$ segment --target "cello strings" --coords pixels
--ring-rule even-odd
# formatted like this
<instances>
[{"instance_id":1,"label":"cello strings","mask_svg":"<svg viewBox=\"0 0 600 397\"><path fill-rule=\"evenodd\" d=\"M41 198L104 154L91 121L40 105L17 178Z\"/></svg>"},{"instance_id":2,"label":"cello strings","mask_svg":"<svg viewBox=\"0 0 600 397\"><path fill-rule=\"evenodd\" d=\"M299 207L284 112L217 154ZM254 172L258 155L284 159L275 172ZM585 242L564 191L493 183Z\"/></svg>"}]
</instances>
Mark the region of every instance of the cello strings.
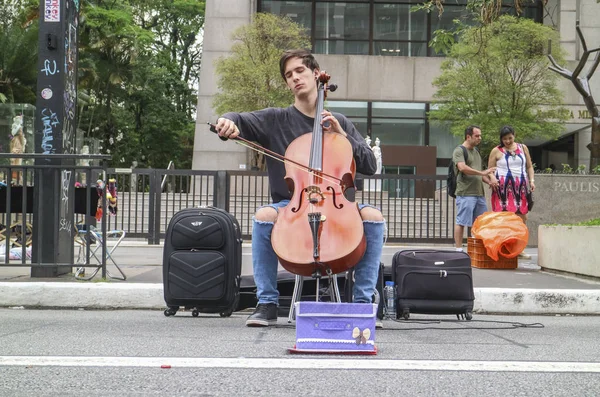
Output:
<instances>
[{"instance_id":1,"label":"cello strings","mask_svg":"<svg viewBox=\"0 0 600 397\"><path fill-rule=\"evenodd\" d=\"M310 174L311 176L315 176L320 178L330 183L335 184L339 184L340 181L336 181L328 178L322 175L317 175L314 171L304 168L289 161L284 160L272 155L252 146L241 141L234 140L235 143L248 148L264 155L272 158L276 160L292 166Z\"/></svg>"},{"instance_id":2,"label":"cello strings","mask_svg":"<svg viewBox=\"0 0 600 397\"><path fill-rule=\"evenodd\" d=\"M311 173L315 171L312 168L296 162L292 160L288 159L284 156L277 153L271 151L255 143L238 136L232 140L236 143L270 157L276 160L282 161L286 164L294 164L301 170ZM343 187L343 180L327 174L323 172L319 171L319 175L323 178L323 177L332 178L335 182L330 179L324 179L331 183L338 184ZM217 134L216 126L210 122L206 122L210 127L211 131Z\"/></svg>"}]
</instances>

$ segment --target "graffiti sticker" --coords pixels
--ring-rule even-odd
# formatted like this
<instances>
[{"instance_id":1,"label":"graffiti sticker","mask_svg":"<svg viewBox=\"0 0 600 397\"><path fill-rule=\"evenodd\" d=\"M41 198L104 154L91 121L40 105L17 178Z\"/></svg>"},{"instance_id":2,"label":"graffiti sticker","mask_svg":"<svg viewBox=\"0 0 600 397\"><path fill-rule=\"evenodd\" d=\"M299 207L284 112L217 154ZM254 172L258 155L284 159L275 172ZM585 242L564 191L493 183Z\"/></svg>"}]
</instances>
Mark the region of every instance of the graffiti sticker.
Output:
<instances>
[{"instance_id":1,"label":"graffiti sticker","mask_svg":"<svg viewBox=\"0 0 600 397\"><path fill-rule=\"evenodd\" d=\"M44 22L60 22L60 0L44 0Z\"/></svg>"},{"instance_id":2,"label":"graffiti sticker","mask_svg":"<svg viewBox=\"0 0 600 397\"><path fill-rule=\"evenodd\" d=\"M53 91L49 88L44 88L41 92L41 94L42 98L47 100L52 98L53 94Z\"/></svg>"}]
</instances>

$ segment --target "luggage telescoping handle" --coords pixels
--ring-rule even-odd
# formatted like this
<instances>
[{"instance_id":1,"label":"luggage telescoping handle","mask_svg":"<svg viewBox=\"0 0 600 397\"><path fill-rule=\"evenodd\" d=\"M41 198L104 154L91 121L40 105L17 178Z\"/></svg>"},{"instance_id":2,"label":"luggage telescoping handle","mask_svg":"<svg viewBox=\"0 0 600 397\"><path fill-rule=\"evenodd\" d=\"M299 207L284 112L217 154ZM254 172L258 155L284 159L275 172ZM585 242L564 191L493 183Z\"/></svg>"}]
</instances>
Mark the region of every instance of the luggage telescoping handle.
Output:
<instances>
[{"instance_id":1,"label":"luggage telescoping handle","mask_svg":"<svg viewBox=\"0 0 600 397\"><path fill-rule=\"evenodd\" d=\"M414 254L421 253L429 253L444 252L459 253L467 254L463 251L445 250L405 250L398 252L400 253L404 252L413 254L413 256L417 256Z\"/></svg>"},{"instance_id":2,"label":"luggage telescoping handle","mask_svg":"<svg viewBox=\"0 0 600 397\"><path fill-rule=\"evenodd\" d=\"M396 255L399 255L403 253L408 254L412 254L412 257L416 258L419 253L423 254L443 252L458 253L460 251L444 250L402 250L404 251L397 252ZM432 262L433 265L437 266L450 265L454 262L463 258L452 258L454 259L441 260L437 260ZM467 252L462 251L461 254L468 256Z\"/></svg>"}]
</instances>

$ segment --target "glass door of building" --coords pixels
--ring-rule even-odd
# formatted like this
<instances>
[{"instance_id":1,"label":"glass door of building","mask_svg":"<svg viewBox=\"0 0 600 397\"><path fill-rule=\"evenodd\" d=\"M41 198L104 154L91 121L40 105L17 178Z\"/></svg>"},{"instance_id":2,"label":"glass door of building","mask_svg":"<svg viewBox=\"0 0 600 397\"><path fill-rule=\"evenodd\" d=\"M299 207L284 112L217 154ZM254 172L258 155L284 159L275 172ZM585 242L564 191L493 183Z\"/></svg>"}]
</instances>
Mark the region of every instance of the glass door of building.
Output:
<instances>
[{"instance_id":1,"label":"glass door of building","mask_svg":"<svg viewBox=\"0 0 600 397\"><path fill-rule=\"evenodd\" d=\"M404 179L400 178L385 178L383 182L383 190L388 192L389 198L414 197L415 180ZM382 173L385 175L415 175L417 169L413 166L394 166L387 165L383 167Z\"/></svg>"}]
</instances>

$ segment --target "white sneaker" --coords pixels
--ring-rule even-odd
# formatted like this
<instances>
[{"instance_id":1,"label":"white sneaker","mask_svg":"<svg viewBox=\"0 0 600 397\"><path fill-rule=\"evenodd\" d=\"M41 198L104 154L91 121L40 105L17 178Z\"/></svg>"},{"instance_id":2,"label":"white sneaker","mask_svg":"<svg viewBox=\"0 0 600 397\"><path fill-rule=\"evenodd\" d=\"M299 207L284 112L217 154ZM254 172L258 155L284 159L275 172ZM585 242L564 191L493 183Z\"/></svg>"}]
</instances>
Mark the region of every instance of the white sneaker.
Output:
<instances>
[{"instance_id":1,"label":"white sneaker","mask_svg":"<svg viewBox=\"0 0 600 397\"><path fill-rule=\"evenodd\" d=\"M518 258L523 259L530 259L532 258L531 255L524 253L526 252L521 252L518 256Z\"/></svg>"}]
</instances>

